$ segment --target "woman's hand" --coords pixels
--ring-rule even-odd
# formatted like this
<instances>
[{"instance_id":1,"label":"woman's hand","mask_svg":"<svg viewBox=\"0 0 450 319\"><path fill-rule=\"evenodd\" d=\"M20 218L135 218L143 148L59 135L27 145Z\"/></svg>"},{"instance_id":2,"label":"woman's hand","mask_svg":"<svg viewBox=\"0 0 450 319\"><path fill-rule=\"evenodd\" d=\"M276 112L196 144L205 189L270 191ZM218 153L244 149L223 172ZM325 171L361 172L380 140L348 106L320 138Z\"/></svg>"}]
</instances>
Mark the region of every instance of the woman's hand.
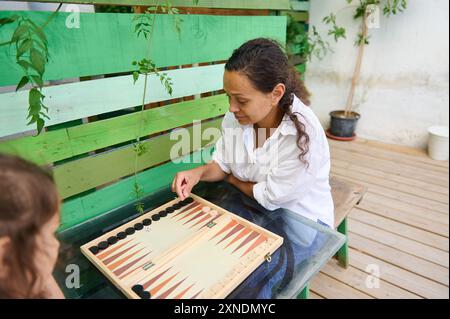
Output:
<instances>
[{"instance_id":1,"label":"woman's hand","mask_svg":"<svg viewBox=\"0 0 450 319\"><path fill-rule=\"evenodd\" d=\"M65 299L65 297L53 276L48 276L43 283L43 293L46 299Z\"/></svg>"},{"instance_id":2,"label":"woman's hand","mask_svg":"<svg viewBox=\"0 0 450 319\"><path fill-rule=\"evenodd\" d=\"M205 165L189 170L180 172L176 174L172 183L172 191L177 193L177 194L182 201L189 196L193 187L200 181L215 182L223 180L227 175L220 167L216 162L213 161Z\"/></svg>"},{"instance_id":3,"label":"woman's hand","mask_svg":"<svg viewBox=\"0 0 450 319\"><path fill-rule=\"evenodd\" d=\"M185 171L180 172L176 174L172 183L172 191L177 193L178 197L183 200L189 196L193 187L199 182L202 176L203 172L202 166L197 168Z\"/></svg>"}]
</instances>

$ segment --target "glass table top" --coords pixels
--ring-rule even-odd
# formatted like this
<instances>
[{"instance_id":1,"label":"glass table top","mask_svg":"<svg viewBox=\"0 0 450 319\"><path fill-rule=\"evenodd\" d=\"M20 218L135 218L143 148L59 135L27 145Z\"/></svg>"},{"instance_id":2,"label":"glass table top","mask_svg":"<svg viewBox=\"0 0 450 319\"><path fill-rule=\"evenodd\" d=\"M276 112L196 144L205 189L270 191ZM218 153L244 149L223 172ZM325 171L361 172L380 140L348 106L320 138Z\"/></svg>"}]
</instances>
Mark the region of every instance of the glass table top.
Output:
<instances>
[{"instance_id":1,"label":"glass table top","mask_svg":"<svg viewBox=\"0 0 450 319\"><path fill-rule=\"evenodd\" d=\"M255 201L247 197L225 182L218 183L200 183L191 191L197 195L283 237L284 241L282 246L273 254L270 262L266 261L236 288L228 297L234 299L246 298L255 299L282 298L295 298L321 268L338 250L345 243L345 237L341 234L325 225L315 222L290 211L283 209L272 211L266 210ZM81 253L80 246L119 226L132 220L140 215L135 208L134 203L130 203L76 226L59 233L58 237L61 243L60 253L54 275L66 298L126 298L123 294L92 264ZM146 211L152 210L177 197L168 187L141 199ZM72 277L74 266L79 272L79 286L73 284Z\"/></svg>"}]
</instances>

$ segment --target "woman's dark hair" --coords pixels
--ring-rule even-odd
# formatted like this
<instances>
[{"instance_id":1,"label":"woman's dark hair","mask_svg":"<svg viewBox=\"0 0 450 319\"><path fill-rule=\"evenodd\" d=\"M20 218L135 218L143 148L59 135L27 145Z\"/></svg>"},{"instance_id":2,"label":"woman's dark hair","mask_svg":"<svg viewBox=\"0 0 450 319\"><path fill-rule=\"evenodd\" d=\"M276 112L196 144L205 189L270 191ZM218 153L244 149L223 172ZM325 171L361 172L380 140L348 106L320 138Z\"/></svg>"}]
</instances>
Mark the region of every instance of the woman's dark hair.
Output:
<instances>
[{"instance_id":1,"label":"woman's dark hair","mask_svg":"<svg viewBox=\"0 0 450 319\"><path fill-rule=\"evenodd\" d=\"M310 106L310 94L306 88L298 73L293 66L289 64L287 56L284 52L280 44L274 40L265 38L257 38L244 43L242 46L235 50L225 66L225 70L240 72L246 75L255 88L264 93L268 93L272 92L276 85L281 83L285 85L285 93L279 102L279 106L289 117L294 123L297 130L297 145L300 149L300 153L299 157L302 162L307 163L304 159L309 150L309 137L306 131L305 126L296 116L301 114L292 112L291 107L294 98L293 93L306 105Z\"/></svg>"},{"instance_id":2,"label":"woman's dark hair","mask_svg":"<svg viewBox=\"0 0 450 319\"><path fill-rule=\"evenodd\" d=\"M38 274L37 268L35 264L35 255L38 248L37 243L37 236L44 225L58 212L59 202L57 190L52 178L49 174L37 166L18 157L0 154L0 238L4 237L9 238L3 256L2 265L5 266L6 278L0 278L0 298L39 298L44 297L36 289L41 279Z\"/></svg>"}]
</instances>

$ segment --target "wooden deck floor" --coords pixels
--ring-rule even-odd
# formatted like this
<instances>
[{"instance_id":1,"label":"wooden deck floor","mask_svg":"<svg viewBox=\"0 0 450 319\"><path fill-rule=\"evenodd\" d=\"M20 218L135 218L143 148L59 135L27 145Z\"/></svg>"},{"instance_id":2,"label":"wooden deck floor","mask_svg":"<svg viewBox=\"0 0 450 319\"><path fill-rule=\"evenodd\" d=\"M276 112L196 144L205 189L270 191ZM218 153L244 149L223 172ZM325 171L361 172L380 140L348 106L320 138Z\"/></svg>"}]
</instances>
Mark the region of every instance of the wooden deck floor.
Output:
<instances>
[{"instance_id":1,"label":"wooden deck floor","mask_svg":"<svg viewBox=\"0 0 450 319\"><path fill-rule=\"evenodd\" d=\"M347 270L339 266L336 260L331 260L311 282L311 298L449 298L449 163L430 160L424 151L359 139L353 142L340 142L329 140L332 159L332 173L342 178L362 183L368 187L367 193L360 204L352 210L349 216L349 227L350 265ZM376 289L376 280L367 274L379 272L379 287Z\"/></svg>"}]
</instances>

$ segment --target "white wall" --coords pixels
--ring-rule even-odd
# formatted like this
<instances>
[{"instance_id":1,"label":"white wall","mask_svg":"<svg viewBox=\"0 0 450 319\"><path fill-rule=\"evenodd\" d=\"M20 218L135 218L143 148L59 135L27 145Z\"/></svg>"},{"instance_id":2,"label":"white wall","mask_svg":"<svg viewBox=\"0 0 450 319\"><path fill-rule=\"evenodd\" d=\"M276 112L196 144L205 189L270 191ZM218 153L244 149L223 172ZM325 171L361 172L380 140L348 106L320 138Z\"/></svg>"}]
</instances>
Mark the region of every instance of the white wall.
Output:
<instances>
[{"instance_id":1,"label":"white wall","mask_svg":"<svg viewBox=\"0 0 450 319\"><path fill-rule=\"evenodd\" d=\"M355 110L362 115L357 127L357 134L362 137L416 147L425 148L427 141L427 127L434 125L448 125L449 119L449 2L445 0L409 0L408 9L402 14L388 18L381 16L380 21L380 29L370 29L371 36L370 43L366 50L362 66L361 77L354 100ZM335 52L326 56L321 62L314 58L308 65L305 82L312 93L312 106L325 128L329 126L329 111L344 108L349 90L357 53L354 42L359 26L352 19L352 10L341 9L347 7L345 0L311 0L310 24L316 26L322 35L326 37L327 27L320 21L331 12L337 13L337 22L347 27L347 39L336 44L333 39L329 38Z\"/></svg>"}]
</instances>

